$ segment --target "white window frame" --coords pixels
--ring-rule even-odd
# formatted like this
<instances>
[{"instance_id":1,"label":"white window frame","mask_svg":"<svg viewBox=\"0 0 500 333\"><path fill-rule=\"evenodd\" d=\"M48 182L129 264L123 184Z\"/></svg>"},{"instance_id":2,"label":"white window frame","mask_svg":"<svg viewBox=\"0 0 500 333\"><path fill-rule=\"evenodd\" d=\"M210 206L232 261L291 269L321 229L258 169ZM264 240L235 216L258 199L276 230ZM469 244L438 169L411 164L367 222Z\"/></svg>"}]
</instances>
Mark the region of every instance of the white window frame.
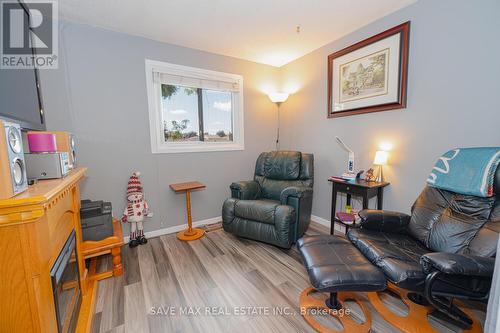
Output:
<instances>
[{"instance_id":1,"label":"white window frame","mask_svg":"<svg viewBox=\"0 0 500 333\"><path fill-rule=\"evenodd\" d=\"M147 89L151 144L152 153L176 153L199 152L221 151L244 150L244 138L243 77L240 75L209 70L146 59L145 60L146 82ZM231 82L238 82L239 90L232 93L233 117L233 142L165 142L162 119L161 92L161 84L154 83L154 72L157 72L194 78Z\"/></svg>"}]
</instances>

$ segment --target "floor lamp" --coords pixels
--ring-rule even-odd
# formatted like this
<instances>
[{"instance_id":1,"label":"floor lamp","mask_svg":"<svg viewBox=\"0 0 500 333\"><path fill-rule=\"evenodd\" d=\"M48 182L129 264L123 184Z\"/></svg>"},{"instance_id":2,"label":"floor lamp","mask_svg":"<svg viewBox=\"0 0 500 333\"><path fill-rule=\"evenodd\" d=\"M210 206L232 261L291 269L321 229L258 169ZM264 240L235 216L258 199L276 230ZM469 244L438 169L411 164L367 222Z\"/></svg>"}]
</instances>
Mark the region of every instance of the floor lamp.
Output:
<instances>
[{"instance_id":1,"label":"floor lamp","mask_svg":"<svg viewBox=\"0 0 500 333\"><path fill-rule=\"evenodd\" d=\"M288 93L280 92L275 92L273 93L269 93L268 95L269 99L277 105L277 114L278 120L277 133L276 146L276 150L279 151L279 147L280 117L280 105L287 100L287 99L289 95Z\"/></svg>"}]
</instances>

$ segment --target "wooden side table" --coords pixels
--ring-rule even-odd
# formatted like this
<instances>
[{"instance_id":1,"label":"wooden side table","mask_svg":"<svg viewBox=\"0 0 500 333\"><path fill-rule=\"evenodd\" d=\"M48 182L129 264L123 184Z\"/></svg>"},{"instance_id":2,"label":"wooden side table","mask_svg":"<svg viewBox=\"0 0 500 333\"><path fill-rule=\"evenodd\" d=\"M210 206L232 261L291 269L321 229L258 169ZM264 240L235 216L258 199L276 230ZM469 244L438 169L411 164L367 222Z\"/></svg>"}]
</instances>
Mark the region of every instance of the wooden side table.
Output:
<instances>
[{"instance_id":1,"label":"wooden side table","mask_svg":"<svg viewBox=\"0 0 500 333\"><path fill-rule=\"evenodd\" d=\"M85 259L91 259L91 267L96 265L96 257L106 254L111 254L112 257L113 269L104 273L100 273L94 278L98 280L114 276L119 276L123 275L123 270L121 254L121 248L124 244L122 226L120 221L116 219L113 219L113 235L99 241L83 241L82 248L82 253Z\"/></svg>"},{"instance_id":2,"label":"wooden side table","mask_svg":"<svg viewBox=\"0 0 500 333\"><path fill-rule=\"evenodd\" d=\"M202 183L195 181L190 182L178 183L169 185L172 190L176 193L185 193L186 197L186 207L188 223L188 228L176 234L178 239L184 241L188 241L195 240L200 238L204 235L205 231L202 229L196 228L192 228L191 203L190 196L190 192L195 190L203 189L207 187Z\"/></svg>"},{"instance_id":3,"label":"wooden side table","mask_svg":"<svg viewBox=\"0 0 500 333\"><path fill-rule=\"evenodd\" d=\"M351 196L358 196L362 197L362 203L363 209L367 209L369 199L376 196L377 198L377 209L383 209L383 188L391 184L387 182L370 182L358 179L346 181L331 178L327 180L332 183L331 222L330 234L333 234L336 217L336 206L338 193L346 193L347 197L346 204L351 205Z\"/></svg>"}]
</instances>

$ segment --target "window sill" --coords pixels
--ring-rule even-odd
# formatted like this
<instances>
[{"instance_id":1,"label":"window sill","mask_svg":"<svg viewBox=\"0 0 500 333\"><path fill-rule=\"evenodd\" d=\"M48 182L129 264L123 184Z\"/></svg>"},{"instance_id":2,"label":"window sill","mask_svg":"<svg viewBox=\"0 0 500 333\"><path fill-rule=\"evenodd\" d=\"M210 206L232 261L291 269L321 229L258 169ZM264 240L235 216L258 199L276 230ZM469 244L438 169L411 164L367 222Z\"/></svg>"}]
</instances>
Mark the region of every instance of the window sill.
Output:
<instances>
[{"instance_id":1,"label":"window sill","mask_svg":"<svg viewBox=\"0 0 500 333\"><path fill-rule=\"evenodd\" d=\"M229 151L239 151L244 150L244 144L233 143L229 144L225 143L198 143L194 144L190 143L181 143L177 144L173 143L171 144L164 144L158 147L154 147L152 153L156 154L181 153L204 152Z\"/></svg>"}]
</instances>

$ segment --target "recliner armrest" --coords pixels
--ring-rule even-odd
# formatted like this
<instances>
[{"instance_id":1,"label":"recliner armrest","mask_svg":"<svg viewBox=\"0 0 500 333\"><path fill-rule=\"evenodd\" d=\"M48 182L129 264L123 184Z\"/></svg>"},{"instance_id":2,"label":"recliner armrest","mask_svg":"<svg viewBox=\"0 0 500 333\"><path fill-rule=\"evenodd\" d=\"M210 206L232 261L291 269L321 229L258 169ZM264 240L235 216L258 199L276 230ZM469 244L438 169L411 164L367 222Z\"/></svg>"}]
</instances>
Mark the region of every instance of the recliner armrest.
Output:
<instances>
[{"instance_id":1,"label":"recliner armrest","mask_svg":"<svg viewBox=\"0 0 500 333\"><path fill-rule=\"evenodd\" d=\"M295 186L291 186L286 188L281 191L280 197L280 201L282 205L286 205L289 197L294 197L301 198L312 197L313 193L313 189L310 187Z\"/></svg>"},{"instance_id":2,"label":"recliner armrest","mask_svg":"<svg viewBox=\"0 0 500 333\"><path fill-rule=\"evenodd\" d=\"M410 221L410 216L404 213L382 210L372 210L366 209L359 212L359 216L361 220L361 227L372 230L385 232L398 233L406 233L406 228Z\"/></svg>"},{"instance_id":3,"label":"recliner armrest","mask_svg":"<svg viewBox=\"0 0 500 333\"><path fill-rule=\"evenodd\" d=\"M259 199L261 191L260 186L256 181L241 181L239 182L235 182L230 185L231 192L232 198L243 200L250 200Z\"/></svg>"},{"instance_id":4,"label":"recliner armrest","mask_svg":"<svg viewBox=\"0 0 500 333\"><path fill-rule=\"evenodd\" d=\"M430 273L437 270L446 274L485 277L489 277L493 276L495 262L495 258L484 257L465 254L460 254L439 252L425 254L421 257L420 262L425 273Z\"/></svg>"}]
</instances>

